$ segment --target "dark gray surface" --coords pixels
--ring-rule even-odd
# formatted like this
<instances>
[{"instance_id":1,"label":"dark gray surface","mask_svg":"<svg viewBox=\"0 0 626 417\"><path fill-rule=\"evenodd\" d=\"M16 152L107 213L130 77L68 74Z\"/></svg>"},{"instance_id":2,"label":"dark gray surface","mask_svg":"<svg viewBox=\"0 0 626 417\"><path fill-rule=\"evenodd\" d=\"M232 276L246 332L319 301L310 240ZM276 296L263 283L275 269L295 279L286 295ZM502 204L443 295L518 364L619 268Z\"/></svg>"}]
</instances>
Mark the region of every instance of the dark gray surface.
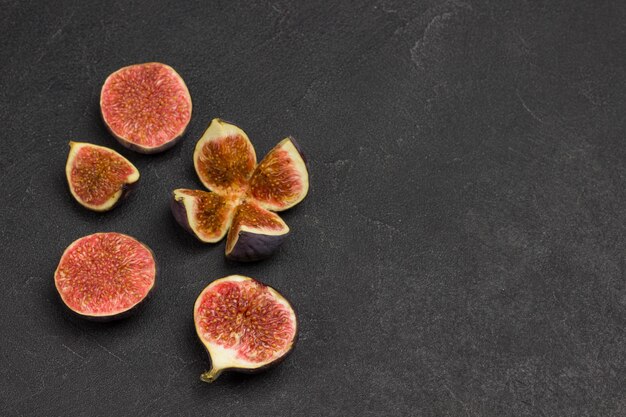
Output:
<instances>
[{"instance_id":1,"label":"dark gray surface","mask_svg":"<svg viewBox=\"0 0 626 417\"><path fill-rule=\"evenodd\" d=\"M0 1L0 87L2 224L0 326L0 416L190 415L253 416L626 416L626 302L624 236L626 226L625 65L624 1L482 1L240 2L26 2ZM176 187L201 187L191 167L194 144L213 117L224 117L245 128L261 156L284 136L294 134L309 157L312 185L308 199L283 215L293 232L279 253L269 260L248 266L224 262L222 245L200 245L176 224L168 209L168 193ZM198 380L209 362L191 327L194 297L212 280L232 273L248 274L276 287L295 304L301 321L300 341L293 355L281 367L260 376L225 375L212 386ZM92 324L66 318L56 295L52 275L63 249L76 238L98 231L118 231L134 235L154 249L160 269L157 291L139 316L113 324ZM99 88L107 75L121 66L155 59L176 67L190 88L195 109L188 133L178 146L159 156L142 156L122 149L104 129L98 115ZM63 171L70 139L114 147L132 160L143 173L137 193L113 212L97 215L78 206L67 191Z\"/></svg>"}]
</instances>

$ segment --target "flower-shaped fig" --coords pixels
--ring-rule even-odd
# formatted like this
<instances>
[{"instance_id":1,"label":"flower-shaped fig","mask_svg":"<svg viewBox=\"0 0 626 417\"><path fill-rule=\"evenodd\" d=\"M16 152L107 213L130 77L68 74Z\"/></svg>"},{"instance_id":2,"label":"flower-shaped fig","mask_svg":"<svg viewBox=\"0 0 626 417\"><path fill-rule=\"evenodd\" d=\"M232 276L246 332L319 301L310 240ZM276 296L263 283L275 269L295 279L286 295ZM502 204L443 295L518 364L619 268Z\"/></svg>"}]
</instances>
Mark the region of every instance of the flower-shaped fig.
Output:
<instances>
[{"instance_id":1,"label":"flower-shaped fig","mask_svg":"<svg viewBox=\"0 0 626 417\"><path fill-rule=\"evenodd\" d=\"M304 159L294 139L290 137L285 138L269 152L257 166L255 151L245 132L236 126L215 118L196 145L194 156L194 167L201 181L211 192L197 190L179 189L173 191L171 208L174 216L181 225L200 240L209 243L218 242L227 235L225 254L227 258L239 261L253 261L268 257L277 249L289 232L289 228L275 212L285 210L296 205L306 196L309 186L308 173Z\"/></svg>"}]
</instances>

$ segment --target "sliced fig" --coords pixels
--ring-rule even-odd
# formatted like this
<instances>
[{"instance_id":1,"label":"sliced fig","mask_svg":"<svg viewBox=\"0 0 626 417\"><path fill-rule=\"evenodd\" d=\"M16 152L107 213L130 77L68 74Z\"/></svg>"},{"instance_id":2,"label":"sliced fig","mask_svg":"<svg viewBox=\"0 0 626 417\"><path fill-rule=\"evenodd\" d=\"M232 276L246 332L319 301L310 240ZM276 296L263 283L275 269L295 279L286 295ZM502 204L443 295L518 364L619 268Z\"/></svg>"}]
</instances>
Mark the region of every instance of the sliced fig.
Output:
<instances>
[{"instance_id":1,"label":"sliced fig","mask_svg":"<svg viewBox=\"0 0 626 417\"><path fill-rule=\"evenodd\" d=\"M218 119L213 119L210 125L196 145L193 158L195 169L202 183L209 189L215 192L241 194L247 187L248 181L256 165L256 155L253 147L244 131L236 126Z\"/></svg>"},{"instance_id":2,"label":"sliced fig","mask_svg":"<svg viewBox=\"0 0 626 417\"><path fill-rule=\"evenodd\" d=\"M194 166L201 181L212 193L188 190L175 190L172 205L173 215L181 225L204 242L218 242L229 229L225 252L228 259L243 261L259 260L269 256L279 247L289 232L289 228L278 215L271 212L285 210L304 200L309 188L309 179L305 160L294 139L290 137L283 140L256 166L256 154L245 132L238 127L219 119L214 119L197 144L194 153Z\"/></svg>"},{"instance_id":3,"label":"sliced fig","mask_svg":"<svg viewBox=\"0 0 626 417\"><path fill-rule=\"evenodd\" d=\"M139 305L147 296L154 286L156 274L156 264L151 250L145 245L133 238L123 234L111 232L107 233L98 233L83 237L72 243L64 252L55 273L55 285L64 304L72 311L85 318L97 320L106 320L121 317Z\"/></svg>"},{"instance_id":4,"label":"sliced fig","mask_svg":"<svg viewBox=\"0 0 626 417\"><path fill-rule=\"evenodd\" d=\"M294 346L297 335L297 321L295 313L289 302L274 289L248 277L237 275L233 275L213 281L205 288L195 302L194 311L194 321L197 334L208 352L211 360L211 369L200 376L203 382L212 382L225 370L252 373L266 369L278 363L290 353Z\"/></svg>"},{"instance_id":5,"label":"sliced fig","mask_svg":"<svg viewBox=\"0 0 626 417\"><path fill-rule=\"evenodd\" d=\"M178 189L173 192L171 204L171 208L175 218L181 225L200 240L204 242L217 242L225 236L231 223L235 206L235 202L217 193L197 190L182 189Z\"/></svg>"},{"instance_id":6,"label":"sliced fig","mask_svg":"<svg viewBox=\"0 0 626 417\"><path fill-rule=\"evenodd\" d=\"M228 234L225 253L228 259L239 261L254 261L266 258L274 252L283 242L289 232L289 228L281 218L276 214L264 209L253 201L245 201L238 206Z\"/></svg>"},{"instance_id":7,"label":"sliced fig","mask_svg":"<svg viewBox=\"0 0 626 417\"><path fill-rule=\"evenodd\" d=\"M293 138L289 137L283 140L269 152L257 167L250 180L249 194L265 208L274 211L282 211L294 206L304 199L309 190L309 181L307 168L304 160Z\"/></svg>"},{"instance_id":8,"label":"sliced fig","mask_svg":"<svg viewBox=\"0 0 626 417\"><path fill-rule=\"evenodd\" d=\"M100 102L102 116L105 124L122 145L141 153L155 153L163 151L174 145L183 134L191 118L192 106L191 98L186 84L177 72L169 66L161 63L152 62L124 67L109 75L102 88Z\"/></svg>"},{"instance_id":9,"label":"sliced fig","mask_svg":"<svg viewBox=\"0 0 626 417\"><path fill-rule=\"evenodd\" d=\"M86 208L96 211L107 211L114 207L139 179L140 175L136 167L129 161L114 150L104 147L86 143L70 142L70 150L66 165L66 175L70 191L76 200Z\"/></svg>"}]
</instances>

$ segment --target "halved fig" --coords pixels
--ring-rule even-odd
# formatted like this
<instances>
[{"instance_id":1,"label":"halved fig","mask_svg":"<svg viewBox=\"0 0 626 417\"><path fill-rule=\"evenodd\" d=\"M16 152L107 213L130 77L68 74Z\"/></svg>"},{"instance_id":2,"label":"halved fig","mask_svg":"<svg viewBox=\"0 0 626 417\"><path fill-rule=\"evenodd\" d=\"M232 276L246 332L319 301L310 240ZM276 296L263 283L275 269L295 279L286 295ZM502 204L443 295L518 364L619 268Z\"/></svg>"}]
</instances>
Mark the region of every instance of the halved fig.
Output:
<instances>
[{"instance_id":1,"label":"halved fig","mask_svg":"<svg viewBox=\"0 0 626 417\"><path fill-rule=\"evenodd\" d=\"M151 250L145 245L133 238L123 234L110 232L108 233L98 233L83 237L72 243L64 252L55 273L55 285L64 304L72 311L85 318L96 320L108 320L125 316L145 299L154 286L156 275L156 264Z\"/></svg>"},{"instance_id":2,"label":"halved fig","mask_svg":"<svg viewBox=\"0 0 626 417\"><path fill-rule=\"evenodd\" d=\"M233 212L236 206L234 202L216 193L197 190L182 189L178 189L173 192L171 203L171 208L175 218L183 227L200 240L204 242L217 242L225 236L231 223L233 216Z\"/></svg>"},{"instance_id":3,"label":"halved fig","mask_svg":"<svg viewBox=\"0 0 626 417\"><path fill-rule=\"evenodd\" d=\"M71 194L82 206L95 211L107 211L114 207L139 179L140 175L136 167L129 161L114 150L104 147L86 143L70 142L70 150L66 165L66 176Z\"/></svg>"},{"instance_id":4,"label":"halved fig","mask_svg":"<svg viewBox=\"0 0 626 417\"><path fill-rule=\"evenodd\" d=\"M228 259L239 261L254 261L266 258L270 255L278 248L289 233L289 228L283 220L276 214L266 210L253 201L245 201L238 206L227 237L225 253Z\"/></svg>"},{"instance_id":5,"label":"halved fig","mask_svg":"<svg viewBox=\"0 0 626 417\"><path fill-rule=\"evenodd\" d=\"M188 190L175 190L171 209L178 222L203 242L218 242L230 227L225 250L227 258L242 261L260 260L269 256L279 247L289 232L289 228L278 215L271 212L285 210L299 203L307 194L309 187L308 173L305 160L294 139L290 137L283 140L256 166L256 154L245 132L236 126L219 119L214 119L196 146L194 154L194 166L201 181L212 193Z\"/></svg>"},{"instance_id":6,"label":"halved fig","mask_svg":"<svg viewBox=\"0 0 626 417\"><path fill-rule=\"evenodd\" d=\"M102 116L105 124L122 145L141 153L155 153L163 151L174 145L183 134L191 118L192 106L191 98L186 84L177 72L169 66L161 63L152 62L124 67L109 75L102 88L100 102Z\"/></svg>"},{"instance_id":7,"label":"halved fig","mask_svg":"<svg viewBox=\"0 0 626 417\"><path fill-rule=\"evenodd\" d=\"M211 360L211 369L200 376L203 382L212 382L225 370L253 373L269 368L284 359L293 349L297 335L297 321L295 313L289 302L274 289L248 277L237 275L232 275L212 282L202 292L195 302L194 311L194 321L197 334L208 352Z\"/></svg>"},{"instance_id":8,"label":"halved fig","mask_svg":"<svg viewBox=\"0 0 626 417\"><path fill-rule=\"evenodd\" d=\"M283 140L269 152L257 167L250 180L249 194L266 209L274 211L281 211L292 207L302 201L308 192L309 186L308 171L304 160L293 138L289 137Z\"/></svg>"},{"instance_id":9,"label":"halved fig","mask_svg":"<svg viewBox=\"0 0 626 417\"><path fill-rule=\"evenodd\" d=\"M248 180L252 174L256 165L256 155L253 147L244 131L236 126L218 119L213 119L210 125L196 145L193 157L195 169L202 183L210 190L215 192L241 194L247 188Z\"/></svg>"}]
</instances>

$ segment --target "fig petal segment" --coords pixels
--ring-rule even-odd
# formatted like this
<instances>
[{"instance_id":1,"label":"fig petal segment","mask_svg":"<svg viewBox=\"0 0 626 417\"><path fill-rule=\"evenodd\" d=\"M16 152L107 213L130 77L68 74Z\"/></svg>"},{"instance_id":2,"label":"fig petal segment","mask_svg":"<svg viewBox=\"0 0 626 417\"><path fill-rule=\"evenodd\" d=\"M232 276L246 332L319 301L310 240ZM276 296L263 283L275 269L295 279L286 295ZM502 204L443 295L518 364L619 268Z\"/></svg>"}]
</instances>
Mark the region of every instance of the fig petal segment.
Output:
<instances>
[{"instance_id":1,"label":"fig petal segment","mask_svg":"<svg viewBox=\"0 0 626 417\"><path fill-rule=\"evenodd\" d=\"M171 67L161 63L152 62L124 67L108 76L102 88L100 102L102 117L107 127L122 145L141 153L154 153L162 151L174 145L184 132L191 118L192 108L191 98L186 84L177 72Z\"/></svg>"},{"instance_id":2,"label":"fig petal segment","mask_svg":"<svg viewBox=\"0 0 626 417\"><path fill-rule=\"evenodd\" d=\"M237 208L228 234L225 252L228 259L239 261L254 261L266 258L277 250L289 233L289 226L276 214L264 209L253 201L244 201Z\"/></svg>"},{"instance_id":3,"label":"fig petal segment","mask_svg":"<svg viewBox=\"0 0 626 417\"><path fill-rule=\"evenodd\" d=\"M308 192L309 186L309 177L305 161L294 139L289 137L283 140L270 151L257 167L250 180L249 195L265 208L274 211L281 211L293 207L304 199Z\"/></svg>"},{"instance_id":4,"label":"fig petal segment","mask_svg":"<svg viewBox=\"0 0 626 417\"><path fill-rule=\"evenodd\" d=\"M114 207L131 187L135 183L139 180L140 174L136 167L129 161L114 150L104 147L86 143L70 142L70 150L66 165L66 176L71 194L82 206L95 211L107 211Z\"/></svg>"},{"instance_id":5,"label":"fig petal segment","mask_svg":"<svg viewBox=\"0 0 626 417\"><path fill-rule=\"evenodd\" d=\"M145 299L154 286L156 275L156 265L153 254L149 248L132 237L118 233L96 233L76 240L64 252L55 273L55 285L64 303L69 309L86 318L99 319L111 318L132 309Z\"/></svg>"},{"instance_id":6,"label":"fig petal segment","mask_svg":"<svg viewBox=\"0 0 626 417\"><path fill-rule=\"evenodd\" d=\"M216 193L197 190L181 189L173 190L171 206L172 212L177 222L201 241L209 243L215 243L222 239L226 234L231 224L235 208L235 202L223 196Z\"/></svg>"},{"instance_id":7,"label":"fig petal segment","mask_svg":"<svg viewBox=\"0 0 626 417\"><path fill-rule=\"evenodd\" d=\"M203 185L214 192L236 194L240 193L247 188L248 181L256 165L256 155L253 147L245 132L236 126L219 119L213 119L211 123L197 144L193 156L195 169Z\"/></svg>"},{"instance_id":8,"label":"fig petal segment","mask_svg":"<svg viewBox=\"0 0 626 417\"><path fill-rule=\"evenodd\" d=\"M205 288L197 299L194 308L194 321L197 334L210 355L211 361L211 370L203 374L201 380L212 383L223 370L231 370L245 372L255 372L267 368L283 359L292 349L295 343L297 332L297 322L295 313L289 302L274 289L251 278L238 275L232 275L212 282Z\"/></svg>"}]
</instances>

